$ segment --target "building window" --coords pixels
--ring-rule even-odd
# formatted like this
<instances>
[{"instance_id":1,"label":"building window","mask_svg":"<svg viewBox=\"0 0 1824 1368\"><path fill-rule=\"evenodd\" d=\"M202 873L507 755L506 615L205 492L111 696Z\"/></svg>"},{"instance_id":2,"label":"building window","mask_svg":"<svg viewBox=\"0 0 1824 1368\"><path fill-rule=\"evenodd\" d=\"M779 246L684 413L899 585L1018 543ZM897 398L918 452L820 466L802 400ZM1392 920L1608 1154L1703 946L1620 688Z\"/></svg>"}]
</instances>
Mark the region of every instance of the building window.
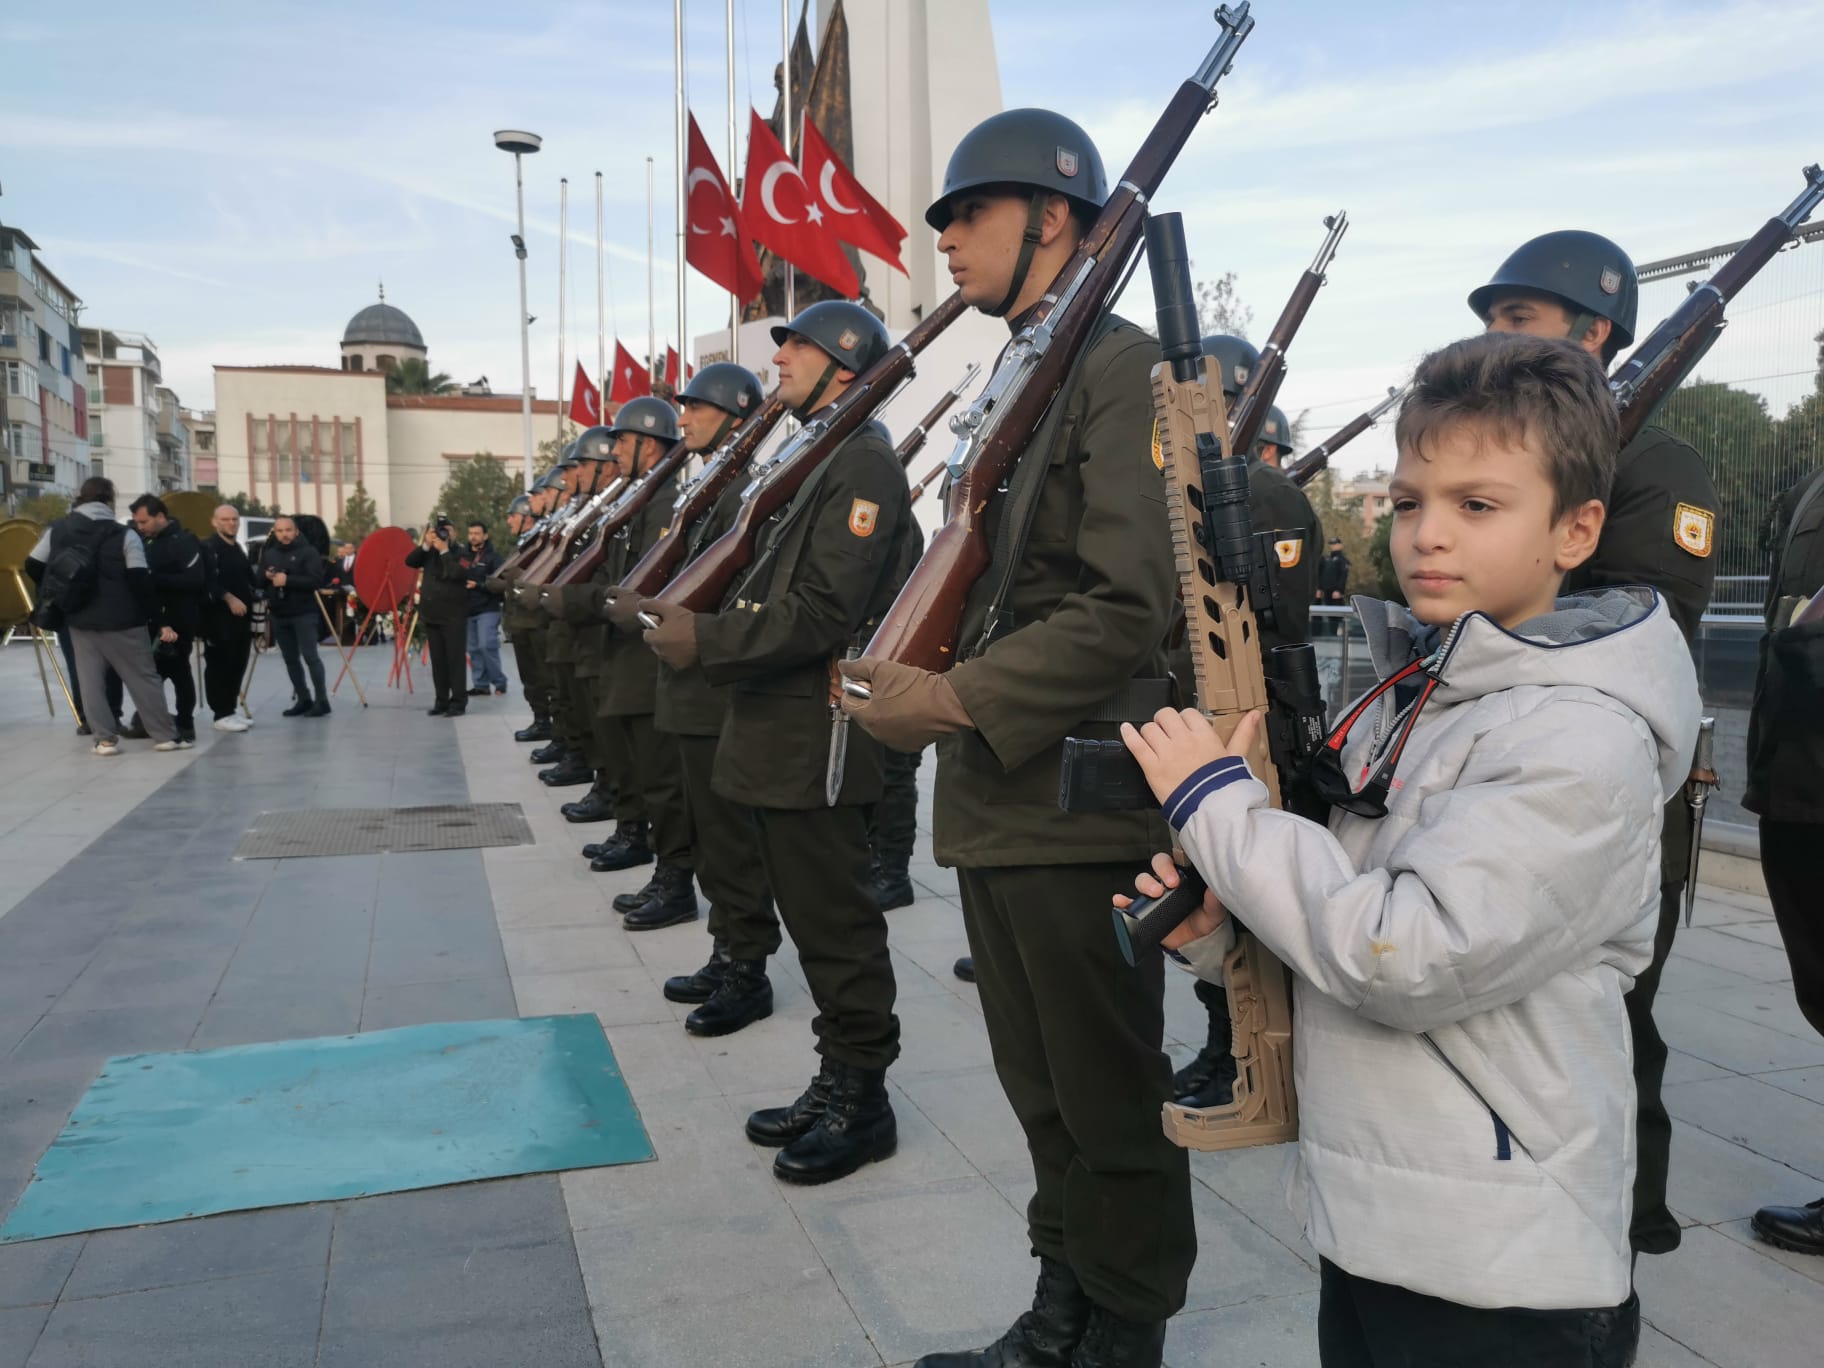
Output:
<instances>
[{"instance_id":1,"label":"building window","mask_svg":"<svg viewBox=\"0 0 1824 1368\"><path fill-rule=\"evenodd\" d=\"M4 362L6 394L33 401L38 398L39 388L35 368L21 362Z\"/></svg>"},{"instance_id":2,"label":"building window","mask_svg":"<svg viewBox=\"0 0 1824 1368\"><path fill-rule=\"evenodd\" d=\"M396 357L386 354L376 356L376 368L381 370L390 372L396 368L397 362Z\"/></svg>"},{"instance_id":3,"label":"building window","mask_svg":"<svg viewBox=\"0 0 1824 1368\"><path fill-rule=\"evenodd\" d=\"M345 485L351 486L359 479L358 445L356 424L350 422L342 422L340 444L342 467L342 477Z\"/></svg>"},{"instance_id":4,"label":"building window","mask_svg":"<svg viewBox=\"0 0 1824 1368\"><path fill-rule=\"evenodd\" d=\"M14 345L20 316L12 305L0 306L0 345Z\"/></svg>"},{"instance_id":5,"label":"building window","mask_svg":"<svg viewBox=\"0 0 1824 1368\"><path fill-rule=\"evenodd\" d=\"M281 483L290 482L293 478L293 466L292 433L289 421L275 424L274 442L277 461L277 480Z\"/></svg>"},{"instance_id":6,"label":"building window","mask_svg":"<svg viewBox=\"0 0 1824 1368\"><path fill-rule=\"evenodd\" d=\"M345 365L346 369L352 372L361 372L363 369L363 360L361 356L357 354L345 358Z\"/></svg>"},{"instance_id":7,"label":"building window","mask_svg":"<svg viewBox=\"0 0 1824 1368\"><path fill-rule=\"evenodd\" d=\"M71 356L68 348L59 344L61 373L67 378L72 376Z\"/></svg>"},{"instance_id":8,"label":"building window","mask_svg":"<svg viewBox=\"0 0 1824 1368\"><path fill-rule=\"evenodd\" d=\"M48 363L51 359L51 352L50 348L51 342L50 336L41 329L38 336L39 344L39 357L41 361Z\"/></svg>"},{"instance_id":9,"label":"building window","mask_svg":"<svg viewBox=\"0 0 1824 1368\"><path fill-rule=\"evenodd\" d=\"M296 453L301 483L313 483L316 479L316 458L312 425L308 420L296 423Z\"/></svg>"},{"instance_id":10,"label":"building window","mask_svg":"<svg viewBox=\"0 0 1824 1368\"><path fill-rule=\"evenodd\" d=\"M94 478L105 478L105 464L102 458L92 458L89 463L89 477Z\"/></svg>"}]
</instances>

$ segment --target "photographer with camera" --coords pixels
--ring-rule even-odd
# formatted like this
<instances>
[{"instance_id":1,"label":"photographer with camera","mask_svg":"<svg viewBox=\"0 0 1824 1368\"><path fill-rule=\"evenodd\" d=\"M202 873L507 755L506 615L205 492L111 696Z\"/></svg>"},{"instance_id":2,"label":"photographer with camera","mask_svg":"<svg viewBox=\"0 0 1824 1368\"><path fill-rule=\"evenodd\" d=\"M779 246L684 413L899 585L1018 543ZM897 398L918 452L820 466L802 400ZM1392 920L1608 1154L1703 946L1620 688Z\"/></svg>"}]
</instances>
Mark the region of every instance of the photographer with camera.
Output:
<instances>
[{"instance_id":1,"label":"photographer with camera","mask_svg":"<svg viewBox=\"0 0 1824 1368\"><path fill-rule=\"evenodd\" d=\"M445 515L434 514L417 547L407 555L405 565L423 571L419 591L419 618L426 630L435 694L434 705L428 711L431 716L462 716L466 712L465 667L468 608L468 582L473 556L465 545L460 551L454 549L454 525Z\"/></svg>"},{"instance_id":2,"label":"photographer with camera","mask_svg":"<svg viewBox=\"0 0 1824 1368\"><path fill-rule=\"evenodd\" d=\"M330 714L325 672L316 644L321 628L316 592L327 580L323 557L302 537L292 516L280 515L275 521L259 560L259 577L269 609L272 632L280 648L295 693L294 703L281 715L320 717Z\"/></svg>"}]
</instances>

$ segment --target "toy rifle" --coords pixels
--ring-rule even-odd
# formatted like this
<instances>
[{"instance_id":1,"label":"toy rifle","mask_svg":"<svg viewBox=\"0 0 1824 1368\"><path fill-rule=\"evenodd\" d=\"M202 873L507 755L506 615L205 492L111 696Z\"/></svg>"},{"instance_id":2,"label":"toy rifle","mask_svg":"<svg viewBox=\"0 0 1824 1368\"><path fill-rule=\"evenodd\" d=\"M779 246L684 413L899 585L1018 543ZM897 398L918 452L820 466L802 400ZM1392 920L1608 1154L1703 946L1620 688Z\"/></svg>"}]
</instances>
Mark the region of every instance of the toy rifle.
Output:
<instances>
[{"instance_id":1,"label":"toy rifle","mask_svg":"<svg viewBox=\"0 0 1824 1368\"><path fill-rule=\"evenodd\" d=\"M971 589L993 562L985 511L999 494L1123 283L1140 244L1147 204L1214 100L1215 89L1255 24L1247 3L1216 9L1221 35L1194 73L1182 83L1075 251L1002 354L987 384L968 409L950 420L958 441L948 466L953 480L949 513L872 638L865 656L943 672L956 663L958 630ZM854 697L870 696L865 682L845 678L842 687Z\"/></svg>"},{"instance_id":2,"label":"toy rifle","mask_svg":"<svg viewBox=\"0 0 1824 1368\"><path fill-rule=\"evenodd\" d=\"M609 540L651 501L656 494L692 454L681 438L657 459L648 471L620 493L596 522L588 543L552 576L548 588L556 589L569 584L587 583L606 559Z\"/></svg>"},{"instance_id":3,"label":"toy rifle","mask_svg":"<svg viewBox=\"0 0 1824 1368\"><path fill-rule=\"evenodd\" d=\"M971 363L960 382L945 393L930 410L901 441L894 454L903 469L909 465L911 459L923 448L931 428L958 400L980 370L980 363Z\"/></svg>"},{"instance_id":4,"label":"toy rifle","mask_svg":"<svg viewBox=\"0 0 1824 1368\"><path fill-rule=\"evenodd\" d=\"M1402 388L1389 387L1387 398L1353 419L1337 432L1292 464L1285 472L1294 483L1302 487L1327 468L1334 453L1356 437L1377 425L1379 419L1403 402L1411 387L1410 383Z\"/></svg>"},{"instance_id":5,"label":"toy rifle","mask_svg":"<svg viewBox=\"0 0 1824 1368\"><path fill-rule=\"evenodd\" d=\"M1244 457L1251 451L1285 376L1287 352L1320 289L1327 281L1326 272L1349 225L1346 210L1323 219L1328 234L1312 263L1301 276L1266 341L1231 414L1230 445Z\"/></svg>"},{"instance_id":6,"label":"toy rifle","mask_svg":"<svg viewBox=\"0 0 1824 1368\"><path fill-rule=\"evenodd\" d=\"M1816 164L1804 169L1806 188L1781 214L1768 220L1754 236L1741 244L1707 281L1695 286L1678 308L1649 335L1610 379L1610 389L1621 411L1620 446L1627 447L1663 401L1695 368L1726 326L1725 307L1740 291L1790 241L1824 197L1824 171Z\"/></svg>"},{"instance_id":7,"label":"toy rifle","mask_svg":"<svg viewBox=\"0 0 1824 1368\"><path fill-rule=\"evenodd\" d=\"M883 356L855 379L836 400L814 412L745 489L733 526L686 564L654 598L697 612L715 611L737 576L754 561L756 540L763 524L787 504L851 434L860 429L912 373L914 357L965 310L960 294L953 294L935 308Z\"/></svg>"}]
</instances>

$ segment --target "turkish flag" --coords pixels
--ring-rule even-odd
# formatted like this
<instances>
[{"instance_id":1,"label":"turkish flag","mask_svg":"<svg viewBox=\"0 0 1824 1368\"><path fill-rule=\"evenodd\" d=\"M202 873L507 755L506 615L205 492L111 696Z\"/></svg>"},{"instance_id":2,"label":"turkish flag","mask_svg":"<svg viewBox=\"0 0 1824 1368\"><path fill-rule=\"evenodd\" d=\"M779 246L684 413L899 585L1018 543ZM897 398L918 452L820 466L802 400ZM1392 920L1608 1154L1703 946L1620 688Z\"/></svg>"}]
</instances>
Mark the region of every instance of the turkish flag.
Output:
<instances>
[{"instance_id":1,"label":"turkish flag","mask_svg":"<svg viewBox=\"0 0 1824 1368\"><path fill-rule=\"evenodd\" d=\"M615 345L614 374L610 391L610 402L618 405L638 397L649 396L652 392L650 371L634 359L617 339Z\"/></svg>"},{"instance_id":2,"label":"turkish flag","mask_svg":"<svg viewBox=\"0 0 1824 1368\"><path fill-rule=\"evenodd\" d=\"M599 425L602 421L599 389L591 382L579 361L577 365L569 414L570 420L585 428Z\"/></svg>"},{"instance_id":3,"label":"turkish flag","mask_svg":"<svg viewBox=\"0 0 1824 1368\"><path fill-rule=\"evenodd\" d=\"M680 379L680 356L676 349L668 345L666 354L665 383L675 392L694 375L694 367L685 367Z\"/></svg>"},{"instance_id":4,"label":"turkish flag","mask_svg":"<svg viewBox=\"0 0 1824 1368\"><path fill-rule=\"evenodd\" d=\"M686 191L689 234L686 247L687 263L745 303L761 292L764 277L742 221L742 213L692 115L690 116Z\"/></svg>"},{"instance_id":5,"label":"turkish flag","mask_svg":"<svg viewBox=\"0 0 1824 1368\"><path fill-rule=\"evenodd\" d=\"M864 189L847 166L843 164L807 116L800 145L804 179L825 214L830 231L840 239L881 259L907 275L900 250L908 231Z\"/></svg>"},{"instance_id":6,"label":"turkish flag","mask_svg":"<svg viewBox=\"0 0 1824 1368\"><path fill-rule=\"evenodd\" d=\"M741 211L749 231L757 242L850 299L858 298L860 287L856 274L827 222L824 209L769 127L756 112L751 112L750 136Z\"/></svg>"}]
</instances>

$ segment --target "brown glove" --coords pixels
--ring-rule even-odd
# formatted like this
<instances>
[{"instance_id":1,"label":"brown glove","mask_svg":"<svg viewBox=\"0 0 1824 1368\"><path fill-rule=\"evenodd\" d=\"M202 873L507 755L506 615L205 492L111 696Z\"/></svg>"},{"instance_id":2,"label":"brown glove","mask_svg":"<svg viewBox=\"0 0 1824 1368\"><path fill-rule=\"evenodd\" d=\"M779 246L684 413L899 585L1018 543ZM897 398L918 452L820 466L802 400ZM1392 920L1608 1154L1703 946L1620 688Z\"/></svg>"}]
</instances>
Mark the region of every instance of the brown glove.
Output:
<instances>
[{"instance_id":1,"label":"brown glove","mask_svg":"<svg viewBox=\"0 0 1824 1368\"><path fill-rule=\"evenodd\" d=\"M510 587L509 582L500 576L496 575L485 581L483 586L489 593L497 595L504 595Z\"/></svg>"},{"instance_id":2,"label":"brown glove","mask_svg":"<svg viewBox=\"0 0 1824 1368\"><path fill-rule=\"evenodd\" d=\"M644 631L644 641L665 664L676 670L684 670L695 664L699 658L696 628L696 614L687 609L652 599L642 599L635 610L659 619L659 626Z\"/></svg>"},{"instance_id":3,"label":"brown glove","mask_svg":"<svg viewBox=\"0 0 1824 1368\"><path fill-rule=\"evenodd\" d=\"M637 619L640 608L640 596L632 591L624 590L615 585L597 591L594 607L597 617L610 623L621 632L636 633L643 630Z\"/></svg>"},{"instance_id":4,"label":"brown glove","mask_svg":"<svg viewBox=\"0 0 1824 1368\"><path fill-rule=\"evenodd\" d=\"M595 620L592 604L594 593L593 586L585 584L561 586L553 591L553 597L558 597L563 620L575 626L592 625Z\"/></svg>"},{"instance_id":5,"label":"brown glove","mask_svg":"<svg viewBox=\"0 0 1824 1368\"><path fill-rule=\"evenodd\" d=\"M947 676L891 661L863 658L841 662L840 669L847 678L870 684L871 697L865 700L844 692L840 706L867 732L892 750L916 754L940 737L973 728L973 723Z\"/></svg>"}]
</instances>

